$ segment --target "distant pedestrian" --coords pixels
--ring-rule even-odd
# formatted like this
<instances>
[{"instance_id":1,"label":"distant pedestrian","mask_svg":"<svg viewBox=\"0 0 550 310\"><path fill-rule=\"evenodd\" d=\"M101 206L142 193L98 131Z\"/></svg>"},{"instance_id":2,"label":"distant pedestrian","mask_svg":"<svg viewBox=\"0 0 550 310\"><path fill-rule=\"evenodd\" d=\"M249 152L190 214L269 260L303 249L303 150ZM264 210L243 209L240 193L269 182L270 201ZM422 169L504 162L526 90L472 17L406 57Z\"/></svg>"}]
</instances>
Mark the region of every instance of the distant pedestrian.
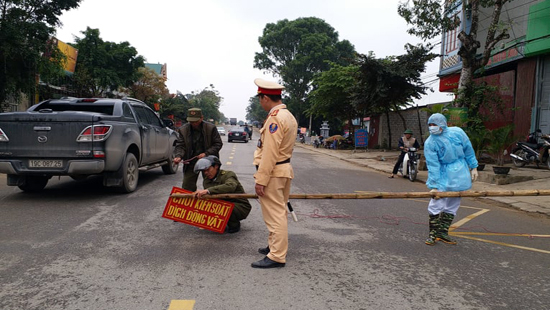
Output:
<instances>
[{"instance_id":1,"label":"distant pedestrian","mask_svg":"<svg viewBox=\"0 0 550 310\"><path fill-rule=\"evenodd\" d=\"M477 180L478 174L477 169L478 163L471 143L465 132L460 127L447 127L446 117L438 112L429 116L428 123L430 135L424 145L424 153L428 170L427 186L432 192L445 191L464 191L470 189L473 181ZM429 238L424 242L428 245L434 245L438 240L448 244L457 244L448 234L449 228L460 206L461 198L457 197L447 198L431 199L428 206L429 218Z\"/></svg>"},{"instance_id":2,"label":"distant pedestrian","mask_svg":"<svg viewBox=\"0 0 550 310\"><path fill-rule=\"evenodd\" d=\"M244 129L247 134L248 134L250 140L251 139L252 139L253 130L252 128L248 126L248 124L243 125L245 126Z\"/></svg>"}]
</instances>

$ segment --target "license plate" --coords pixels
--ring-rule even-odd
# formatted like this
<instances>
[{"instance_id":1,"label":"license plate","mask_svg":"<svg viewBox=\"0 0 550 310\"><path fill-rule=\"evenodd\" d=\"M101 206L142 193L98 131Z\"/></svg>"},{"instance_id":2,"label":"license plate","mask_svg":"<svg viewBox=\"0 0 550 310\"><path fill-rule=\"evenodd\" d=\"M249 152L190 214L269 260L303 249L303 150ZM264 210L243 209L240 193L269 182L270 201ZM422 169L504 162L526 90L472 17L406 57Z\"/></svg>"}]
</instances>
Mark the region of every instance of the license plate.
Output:
<instances>
[{"instance_id":1,"label":"license plate","mask_svg":"<svg viewBox=\"0 0 550 310\"><path fill-rule=\"evenodd\" d=\"M30 160L29 163L29 167L34 168L62 168L63 164L62 160Z\"/></svg>"},{"instance_id":2,"label":"license plate","mask_svg":"<svg viewBox=\"0 0 550 310\"><path fill-rule=\"evenodd\" d=\"M240 136L240 134L236 133L235 136Z\"/></svg>"}]
</instances>

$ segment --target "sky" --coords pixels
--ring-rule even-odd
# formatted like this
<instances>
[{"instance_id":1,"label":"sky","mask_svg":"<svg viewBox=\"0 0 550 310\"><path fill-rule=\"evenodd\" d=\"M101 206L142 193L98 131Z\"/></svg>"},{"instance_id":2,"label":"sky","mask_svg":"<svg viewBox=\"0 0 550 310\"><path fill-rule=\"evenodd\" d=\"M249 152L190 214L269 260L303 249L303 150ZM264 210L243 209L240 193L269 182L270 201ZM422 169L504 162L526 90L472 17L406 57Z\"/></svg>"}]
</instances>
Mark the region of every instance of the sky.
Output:
<instances>
[{"instance_id":1,"label":"sky","mask_svg":"<svg viewBox=\"0 0 550 310\"><path fill-rule=\"evenodd\" d=\"M74 37L82 37L82 33L87 27L99 29L102 40L118 43L128 41L148 63L167 64L168 79L166 84L171 94L179 91L184 94L202 90L212 84L223 99L220 109L227 118L235 117L244 121L249 98L256 94L257 88L253 82L256 77L276 81L274 77L253 67L255 52L262 52L258 41L266 24L285 19L292 20L302 17L318 17L331 25L339 35L339 40L349 40L358 53L366 54L371 50L378 58L405 53L404 44L409 43L418 44L419 39L406 33L407 25L396 11L400 0L282 0L277 1L225 0L181 0L131 1L83 0L78 8L63 13L60 19L63 25L57 29L56 37L63 42L74 42ZM438 93L438 80L427 85L435 90L414 103L423 105L451 100L448 94ZM429 64L422 76L425 83L436 80L439 63L438 59Z\"/></svg>"}]
</instances>

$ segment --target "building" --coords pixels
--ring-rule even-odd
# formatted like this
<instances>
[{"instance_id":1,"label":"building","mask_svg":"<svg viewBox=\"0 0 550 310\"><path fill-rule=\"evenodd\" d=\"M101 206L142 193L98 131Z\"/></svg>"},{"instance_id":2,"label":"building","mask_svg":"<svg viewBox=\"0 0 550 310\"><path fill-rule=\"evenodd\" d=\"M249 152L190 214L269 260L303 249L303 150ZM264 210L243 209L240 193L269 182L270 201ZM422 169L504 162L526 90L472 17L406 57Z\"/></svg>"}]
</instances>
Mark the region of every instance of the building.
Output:
<instances>
[{"instance_id":1,"label":"building","mask_svg":"<svg viewBox=\"0 0 550 310\"><path fill-rule=\"evenodd\" d=\"M490 84L500 86L500 96L503 100L505 108L505 113L499 114L497 119L492 120L492 128L509 123L515 123L515 134L523 136L539 128L545 133L550 133L550 0L514 0L506 3L503 8L500 19L502 25L508 28L509 38L500 42L493 48L489 62L485 67L482 79ZM456 36L463 30L468 33L472 24L468 0L448 1L450 5L447 13L459 17L461 22L457 28L443 34L442 39L440 70L439 74L440 80L439 91L444 92L451 92L457 87L457 83L460 77L462 62L458 53L461 43ZM477 38L481 45L477 52L481 53L485 48L492 8L480 10L478 31Z\"/></svg>"},{"instance_id":2,"label":"building","mask_svg":"<svg viewBox=\"0 0 550 310\"><path fill-rule=\"evenodd\" d=\"M156 64L149 63L145 63L145 67L148 68L152 69L154 71L158 74L162 76L166 81L167 79L167 65L158 63Z\"/></svg>"}]
</instances>

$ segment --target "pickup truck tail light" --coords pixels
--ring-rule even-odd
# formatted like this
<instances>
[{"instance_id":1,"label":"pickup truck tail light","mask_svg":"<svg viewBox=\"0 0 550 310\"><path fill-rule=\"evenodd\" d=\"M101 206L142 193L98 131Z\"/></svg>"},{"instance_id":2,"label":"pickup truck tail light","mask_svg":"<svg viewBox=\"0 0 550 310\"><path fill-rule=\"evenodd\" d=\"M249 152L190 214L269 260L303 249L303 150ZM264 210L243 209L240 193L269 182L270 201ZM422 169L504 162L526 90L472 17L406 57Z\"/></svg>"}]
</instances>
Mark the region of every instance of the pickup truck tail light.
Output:
<instances>
[{"instance_id":1,"label":"pickup truck tail light","mask_svg":"<svg viewBox=\"0 0 550 310\"><path fill-rule=\"evenodd\" d=\"M77 138L77 142L94 142L92 141L98 142L106 140L109 136L112 130L112 125L95 125L93 126L89 126L84 129Z\"/></svg>"},{"instance_id":2,"label":"pickup truck tail light","mask_svg":"<svg viewBox=\"0 0 550 310\"><path fill-rule=\"evenodd\" d=\"M8 142L9 140L9 139L5 133L3 132L1 128L0 129L0 142Z\"/></svg>"},{"instance_id":3,"label":"pickup truck tail light","mask_svg":"<svg viewBox=\"0 0 550 310\"><path fill-rule=\"evenodd\" d=\"M105 153L102 151L94 151L93 154L94 154L94 158L105 158Z\"/></svg>"}]
</instances>

